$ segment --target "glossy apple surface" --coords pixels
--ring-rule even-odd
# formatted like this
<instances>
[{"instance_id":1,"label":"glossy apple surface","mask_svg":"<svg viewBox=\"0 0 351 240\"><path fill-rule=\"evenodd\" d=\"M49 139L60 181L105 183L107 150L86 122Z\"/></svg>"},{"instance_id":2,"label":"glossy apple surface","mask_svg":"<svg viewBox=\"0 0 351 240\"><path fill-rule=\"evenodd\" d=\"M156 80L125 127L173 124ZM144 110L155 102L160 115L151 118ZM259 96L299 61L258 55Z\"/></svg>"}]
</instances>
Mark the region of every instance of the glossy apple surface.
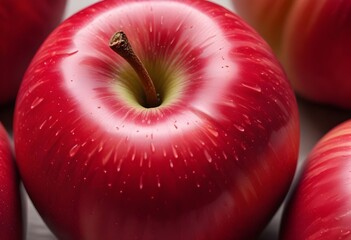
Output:
<instances>
[{"instance_id":1,"label":"glossy apple surface","mask_svg":"<svg viewBox=\"0 0 351 240\"><path fill-rule=\"evenodd\" d=\"M0 5L0 81L0 105L7 103L15 99L19 87L25 71L38 48L47 36L60 21L65 8L66 0L1 0Z\"/></svg>"},{"instance_id":2,"label":"glossy apple surface","mask_svg":"<svg viewBox=\"0 0 351 240\"><path fill-rule=\"evenodd\" d=\"M18 174L10 144L9 138L6 131L0 122L0 238L5 239L22 240L24 235L23 232L22 207L20 190Z\"/></svg>"},{"instance_id":3,"label":"glossy apple surface","mask_svg":"<svg viewBox=\"0 0 351 240\"><path fill-rule=\"evenodd\" d=\"M266 43L234 14L215 4L203 1L102 1L78 13L61 24L42 46L28 70L20 90L15 111L14 134L16 151L20 172L29 195L46 223L59 239L163 239L249 239L261 231L279 206L288 190L296 167L299 141L299 126L296 99L283 71ZM143 95L136 74L127 62L109 48L111 35L120 30L126 33L135 51L149 71L161 99L160 105L154 108L144 107L140 102Z\"/></svg>"},{"instance_id":4,"label":"glossy apple surface","mask_svg":"<svg viewBox=\"0 0 351 240\"><path fill-rule=\"evenodd\" d=\"M252 25L269 43L273 48L278 56L287 72L289 78L298 94L313 101L343 108L351 108L351 82L348 77L351 63L351 50L350 46L351 38L351 1L347 0L333 1L335 0L323 0L319 1L311 0L233 0L236 12Z\"/></svg>"},{"instance_id":5,"label":"glossy apple surface","mask_svg":"<svg viewBox=\"0 0 351 240\"><path fill-rule=\"evenodd\" d=\"M282 229L282 239L286 240L299 239L350 239L351 235L351 187L351 144L350 140L351 136L351 121L349 120L337 126L326 134L316 145L312 150L306 160L306 164L293 194L285 211Z\"/></svg>"}]
</instances>

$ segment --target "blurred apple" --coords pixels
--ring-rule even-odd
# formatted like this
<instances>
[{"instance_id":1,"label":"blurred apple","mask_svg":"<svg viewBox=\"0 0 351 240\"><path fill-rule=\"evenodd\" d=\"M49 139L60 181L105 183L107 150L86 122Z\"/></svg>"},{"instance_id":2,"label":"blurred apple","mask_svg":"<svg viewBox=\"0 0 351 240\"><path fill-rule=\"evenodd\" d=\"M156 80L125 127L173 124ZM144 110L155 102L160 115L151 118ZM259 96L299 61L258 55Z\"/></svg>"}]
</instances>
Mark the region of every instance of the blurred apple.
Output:
<instances>
[{"instance_id":1,"label":"blurred apple","mask_svg":"<svg viewBox=\"0 0 351 240\"><path fill-rule=\"evenodd\" d=\"M347 0L267 0L232 0L236 11L240 15L256 29L268 42L272 47L284 66L291 81L297 93L310 100L320 103L336 106L342 108L351 108L351 83L349 75L351 63L351 1Z\"/></svg>"},{"instance_id":2,"label":"blurred apple","mask_svg":"<svg viewBox=\"0 0 351 240\"><path fill-rule=\"evenodd\" d=\"M19 179L16 166L13 157L12 149L10 145L10 141L6 131L0 122L0 239L17 240L23 239L24 234L22 212L22 206L19 182Z\"/></svg>"},{"instance_id":3,"label":"blurred apple","mask_svg":"<svg viewBox=\"0 0 351 240\"><path fill-rule=\"evenodd\" d=\"M281 240L320 239L351 239L351 132L351 119L339 125L326 134L316 145L311 152L308 157L301 176L284 213L281 235Z\"/></svg>"},{"instance_id":4,"label":"blurred apple","mask_svg":"<svg viewBox=\"0 0 351 240\"><path fill-rule=\"evenodd\" d=\"M64 12L66 0L1 0L0 3L0 87L0 105L7 103L15 99L19 87L25 71L37 49L54 27L58 25Z\"/></svg>"}]
</instances>

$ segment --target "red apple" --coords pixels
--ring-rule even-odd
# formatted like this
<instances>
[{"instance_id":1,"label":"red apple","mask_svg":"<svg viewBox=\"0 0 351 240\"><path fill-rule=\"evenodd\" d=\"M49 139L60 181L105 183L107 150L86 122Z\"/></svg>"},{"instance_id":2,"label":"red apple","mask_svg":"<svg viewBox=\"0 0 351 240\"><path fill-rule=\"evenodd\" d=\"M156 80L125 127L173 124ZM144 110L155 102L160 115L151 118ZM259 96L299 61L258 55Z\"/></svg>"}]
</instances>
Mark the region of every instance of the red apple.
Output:
<instances>
[{"instance_id":1,"label":"red apple","mask_svg":"<svg viewBox=\"0 0 351 240\"><path fill-rule=\"evenodd\" d=\"M18 174L13 157L12 149L10 143L7 133L2 124L0 122L0 238L3 239L19 240L23 239L24 234L23 233L22 206Z\"/></svg>"},{"instance_id":2,"label":"red apple","mask_svg":"<svg viewBox=\"0 0 351 240\"><path fill-rule=\"evenodd\" d=\"M0 32L1 36L0 41L0 105L15 99L21 81L25 71L29 64L31 59L37 50L39 46L53 29L60 21L65 8L66 0L1 0L0 5Z\"/></svg>"},{"instance_id":3,"label":"red apple","mask_svg":"<svg viewBox=\"0 0 351 240\"><path fill-rule=\"evenodd\" d=\"M309 155L306 160L306 164L291 198L285 210L282 227L282 239L286 240L315 239L350 239L351 235L351 169L351 119L337 126L329 132L318 142Z\"/></svg>"},{"instance_id":4,"label":"red apple","mask_svg":"<svg viewBox=\"0 0 351 240\"><path fill-rule=\"evenodd\" d=\"M351 108L351 83L348 76L351 63L351 1L347 0L322 0L318 1L312 0L232 0L235 6L235 11L251 24L270 44L285 68L290 79L297 93L306 98L316 102L332 105L343 108Z\"/></svg>"},{"instance_id":5,"label":"red apple","mask_svg":"<svg viewBox=\"0 0 351 240\"><path fill-rule=\"evenodd\" d=\"M259 233L275 212L287 192L295 171L299 141L299 126L296 99L284 72L268 46L262 39L234 14L220 6L204 1L102 1L78 13L58 27L40 49L28 70L21 87L16 105L14 128L15 146L20 172L29 195L38 211L51 230L61 239L160 239L247 239ZM124 56L126 60L110 49L109 42L114 33L121 30L125 32L136 56ZM153 88L146 84L146 95L140 80L147 79L146 75L151 77ZM127 46L124 39L112 38L112 46ZM136 59L142 60L138 66Z\"/></svg>"}]
</instances>

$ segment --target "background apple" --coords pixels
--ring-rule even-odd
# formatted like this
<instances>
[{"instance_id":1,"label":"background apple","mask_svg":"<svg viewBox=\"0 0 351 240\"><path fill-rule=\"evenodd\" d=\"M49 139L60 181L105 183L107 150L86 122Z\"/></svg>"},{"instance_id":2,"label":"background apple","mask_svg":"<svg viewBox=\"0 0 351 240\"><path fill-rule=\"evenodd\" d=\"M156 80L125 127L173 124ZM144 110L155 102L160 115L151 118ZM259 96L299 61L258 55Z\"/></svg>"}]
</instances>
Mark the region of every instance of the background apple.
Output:
<instances>
[{"instance_id":1,"label":"background apple","mask_svg":"<svg viewBox=\"0 0 351 240\"><path fill-rule=\"evenodd\" d=\"M48 0L1 0L0 5L0 32L1 36L0 41L0 106L15 99L19 86L25 71L28 66L31 59L40 45L61 19L65 8L66 0L58 0L54 1Z\"/></svg>"},{"instance_id":2,"label":"background apple","mask_svg":"<svg viewBox=\"0 0 351 240\"><path fill-rule=\"evenodd\" d=\"M351 235L351 230L350 226L351 218L351 190L350 186L351 182L351 144L350 140L351 134L351 119L334 128L323 137L316 145L311 152L307 159L300 178L285 211L282 227L282 239L287 240L298 239L349 239Z\"/></svg>"},{"instance_id":3,"label":"background apple","mask_svg":"<svg viewBox=\"0 0 351 240\"><path fill-rule=\"evenodd\" d=\"M20 189L19 180L16 166L13 157L12 149L10 144L10 140L8 136L6 131L0 122L0 220L0 239L8 239L19 240L23 239L24 234L22 212L22 207Z\"/></svg>"},{"instance_id":4,"label":"background apple","mask_svg":"<svg viewBox=\"0 0 351 240\"><path fill-rule=\"evenodd\" d=\"M351 62L351 49L350 45L351 39L351 1L347 0L333 1L335 0L324 0L320 1L308 0L232 0L236 11L240 15L247 21L268 41L283 64L292 83L298 94L310 100L320 103L336 106L342 108L351 108L351 81L349 81L349 69Z\"/></svg>"},{"instance_id":5,"label":"background apple","mask_svg":"<svg viewBox=\"0 0 351 240\"><path fill-rule=\"evenodd\" d=\"M118 236L122 239L140 238L179 239L246 239L257 235L273 215L287 192L295 170L298 153L299 127L296 99L284 73L269 48L256 33L232 13L219 6L203 1L166 2L162 1L137 2L103 1L66 20L47 40L37 54L27 72L19 93L15 111L14 134L17 160L24 184L34 204L47 224L60 239L110 239ZM126 62L109 48L108 43L112 35L119 30L125 31L139 56L146 66L161 98L161 106L149 108L140 104L142 95L135 72Z\"/></svg>"}]
</instances>

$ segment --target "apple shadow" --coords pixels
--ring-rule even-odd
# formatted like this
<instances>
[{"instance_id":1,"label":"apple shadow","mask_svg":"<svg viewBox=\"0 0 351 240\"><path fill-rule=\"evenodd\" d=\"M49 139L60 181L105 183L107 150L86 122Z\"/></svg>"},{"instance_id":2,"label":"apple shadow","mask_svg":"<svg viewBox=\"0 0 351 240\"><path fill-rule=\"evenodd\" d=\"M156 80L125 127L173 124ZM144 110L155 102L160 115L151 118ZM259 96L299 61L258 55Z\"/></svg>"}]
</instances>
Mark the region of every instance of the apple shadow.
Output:
<instances>
[{"instance_id":1,"label":"apple shadow","mask_svg":"<svg viewBox=\"0 0 351 240\"><path fill-rule=\"evenodd\" d=\"M0 121L11 136L12 136L13 128L13 117L15 105L14 101L3 105L0 105Z\"/></svg>"}]
</instances>

